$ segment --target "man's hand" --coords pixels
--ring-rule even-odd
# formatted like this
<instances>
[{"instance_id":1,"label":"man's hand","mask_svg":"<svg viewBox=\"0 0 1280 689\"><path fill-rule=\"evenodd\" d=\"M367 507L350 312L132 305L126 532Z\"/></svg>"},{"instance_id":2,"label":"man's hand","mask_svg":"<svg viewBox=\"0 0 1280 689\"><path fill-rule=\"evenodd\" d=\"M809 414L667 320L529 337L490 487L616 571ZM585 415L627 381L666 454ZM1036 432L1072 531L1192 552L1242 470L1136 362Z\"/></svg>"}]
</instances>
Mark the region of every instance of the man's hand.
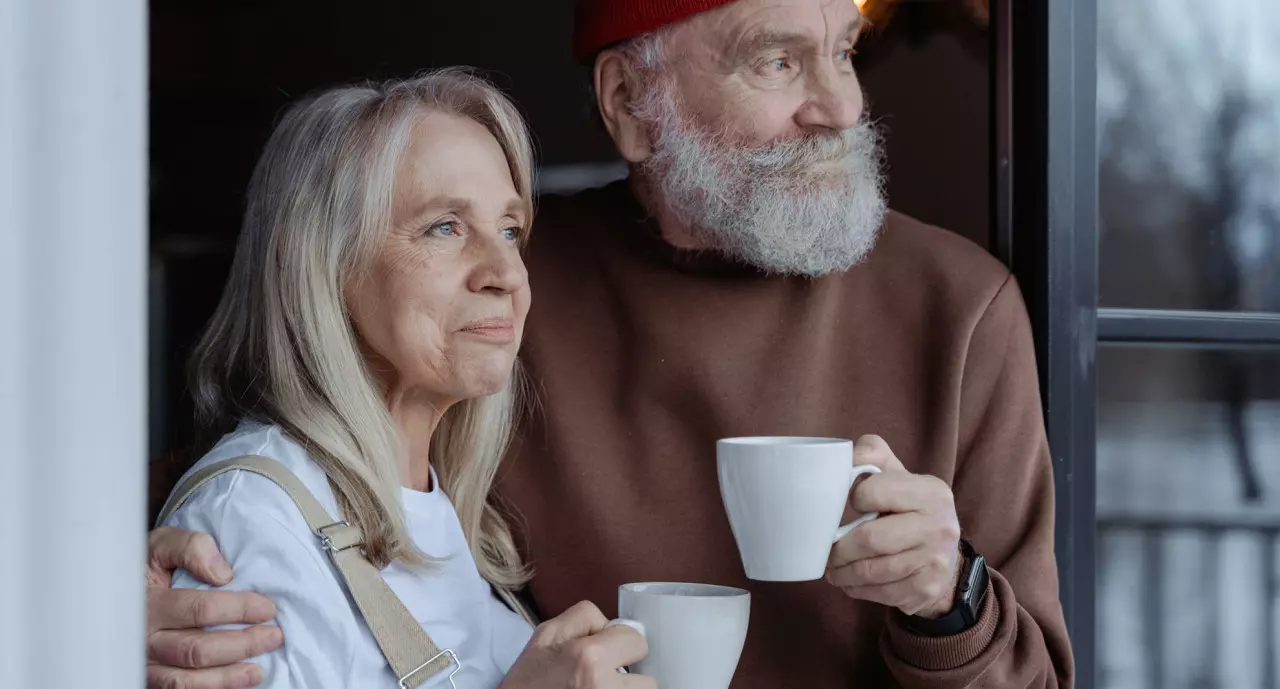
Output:
<instances>
[{"instance_id":1,"label":"man's hand","mask_svg":"<svg viewBox=\"0 0 1280 689\"><path fill-rule=\"evenodd\" d=\"M934 618L942 616L952 609L957 585L960 529L951 489L945 482L931 475L916 475L907 471L883 439L873 434L857 439L854 451L854 464L876 464L883 472L862 480L853 492L851 507L860 513L879 512L881 516L856 528L833 547L826 578L852 598L871 601L899 609L906 614Z\"/></svg>"},{"instance_id":2,"label":"man's hand","mask_svg":"<svg viewBox=\"0 0 1280 689\"><path fill-rule=\"evenodd\" d=\"M172 571L180 567L207 584L219 586L229 583L232 577L231 568L221 556L212 538L206 534L161 527L149 533L149 559L147 571L147 684L149 689L240 689L257 685L262 680L259 666L240 662L280 647L284 640L277 626L254 626L234 631L203 631L203 627L226 624L260 625L275 618L275 606L268 598L252 593L181 589L171 589Z\"/></svg>"}]
</instances>

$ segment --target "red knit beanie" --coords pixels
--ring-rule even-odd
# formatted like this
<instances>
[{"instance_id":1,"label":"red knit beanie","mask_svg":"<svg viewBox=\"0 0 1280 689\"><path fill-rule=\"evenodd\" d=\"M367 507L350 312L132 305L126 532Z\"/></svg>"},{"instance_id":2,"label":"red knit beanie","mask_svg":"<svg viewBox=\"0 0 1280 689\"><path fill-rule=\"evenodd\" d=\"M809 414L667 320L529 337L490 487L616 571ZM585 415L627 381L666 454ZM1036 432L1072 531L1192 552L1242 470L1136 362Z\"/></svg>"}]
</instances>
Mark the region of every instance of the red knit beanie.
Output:
<instances>
[{"instance_id":1,"label":"red knit beanie","mask_svg":"<svg viewBox=\"0 0 1280 689\"><path fill-rule=\"evenodd\" d=\"M574 56L580 62L589 62L597 52L613 44L673 24L697 14L729 4L735 0L577 0L574 31Z\"/></svg>"}]
</instances>

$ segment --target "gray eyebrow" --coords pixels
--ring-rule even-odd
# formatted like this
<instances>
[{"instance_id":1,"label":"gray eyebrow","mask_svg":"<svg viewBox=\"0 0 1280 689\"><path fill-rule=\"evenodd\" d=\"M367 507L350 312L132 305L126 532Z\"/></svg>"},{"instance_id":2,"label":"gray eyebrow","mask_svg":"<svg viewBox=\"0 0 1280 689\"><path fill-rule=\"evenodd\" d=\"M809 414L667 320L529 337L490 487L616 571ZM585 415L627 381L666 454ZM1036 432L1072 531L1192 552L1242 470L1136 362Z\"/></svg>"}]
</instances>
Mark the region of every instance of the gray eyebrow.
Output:
<instances>
[{"instance_id":1,"label":"gray eyebrow","mask_svg":"<svg viewBox=\"0 0 1280 689\"><path fill-rule=\"evenodd\" d=\"M808 36L793 32L762 30L741 41L734 53L739 62L745 59L771 48L780 47L794 47L807 45L813 43ZM860 15L847 25L844 34L852 36L855 40L865 27L868 22Z\"/></svg>"}]
</instances>

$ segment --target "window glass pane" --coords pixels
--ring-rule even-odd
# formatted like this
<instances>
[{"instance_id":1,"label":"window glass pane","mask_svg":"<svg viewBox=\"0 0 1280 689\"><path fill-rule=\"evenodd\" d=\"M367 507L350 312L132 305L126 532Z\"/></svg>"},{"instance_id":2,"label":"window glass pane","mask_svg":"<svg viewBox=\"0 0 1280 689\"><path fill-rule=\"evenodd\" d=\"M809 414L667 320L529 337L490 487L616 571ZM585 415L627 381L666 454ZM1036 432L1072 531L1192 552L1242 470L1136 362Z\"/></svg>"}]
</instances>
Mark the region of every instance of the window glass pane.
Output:
<instances>
[{"instance_id":1,"label":"window glass pane","mask_svg":"<svg viewBox=\"0 0 1280 689\"><path fill-rule=\"evenodd\" d=\"M1274 688L1263 677L1278 681L1275 659L1280 653L1275 627L1280 620L1277 593L1280 570L1280 420L1280 351L1218 351L1103 347L1098 356L1098 441L1097 508L1098 512L1097 647L1099 687L1106 689Z\"/></svg>"},{"instance_id":2,"label":"window glass pane","mask_svg":"<svg viewBox=\"0 0 1280 689\"><path fill-rule=\"evenodd\" d=\"M1103 306L1150 308L1280 311L1280 3L1275 0L1114 0L1099 3L1098 79L1100 219L1100 300Z\"/></svg>"}]
</instances>

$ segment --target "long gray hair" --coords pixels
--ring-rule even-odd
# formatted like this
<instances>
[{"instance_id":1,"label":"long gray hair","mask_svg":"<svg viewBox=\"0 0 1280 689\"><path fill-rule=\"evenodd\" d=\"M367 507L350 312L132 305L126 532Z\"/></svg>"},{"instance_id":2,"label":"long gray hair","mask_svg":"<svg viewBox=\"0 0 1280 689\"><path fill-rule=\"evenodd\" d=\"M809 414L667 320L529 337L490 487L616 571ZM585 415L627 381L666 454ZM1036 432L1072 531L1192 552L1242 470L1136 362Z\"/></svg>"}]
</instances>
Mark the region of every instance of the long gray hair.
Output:
<instances>
[{"instance_id":1,"label":"long gray hair","mask_svg":"<svg viewBox=\"0 0 1280 689\"><path fill-rule=\"evenodd\" d=\"M467 117L486 127L503 149L515 187L532 218L532 149L527 128L513 104L487 81L456 68L376 85L342 87L324 91L289 108L270 138L250 180L243 226L226 290L191 360L191 388L202 422L221 426L246 416L281 425L327 473L346 519L363 530L367 557L380 568L396 559L418 565L427 561L407 536L399 500L401 442L374 377L364 363L358 338L344 300L344 287L367 272L389 228L396 169L415 124L431 111ZM442 488L451 497L481 574L493 584L514 588L528 579L504 517L490 495L497 467L508 444L518 399L518 370L501 393L457 403L446 412L432 438L430 452Z\"/></svg>"}]
</instances>

